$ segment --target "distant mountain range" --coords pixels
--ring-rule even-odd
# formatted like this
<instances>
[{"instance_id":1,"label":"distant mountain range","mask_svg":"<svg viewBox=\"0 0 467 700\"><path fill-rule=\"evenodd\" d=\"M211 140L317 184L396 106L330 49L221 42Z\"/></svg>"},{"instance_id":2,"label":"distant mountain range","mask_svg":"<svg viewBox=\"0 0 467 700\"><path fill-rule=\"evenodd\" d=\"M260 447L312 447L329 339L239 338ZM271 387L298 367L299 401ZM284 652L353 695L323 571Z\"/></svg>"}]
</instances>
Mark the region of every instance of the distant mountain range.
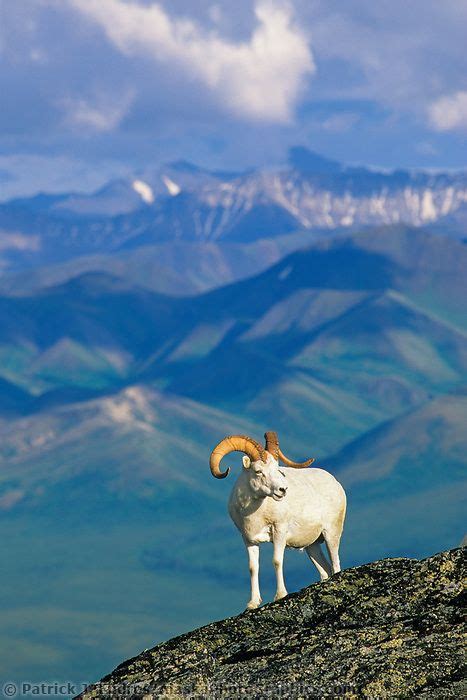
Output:
<instances>
[{"instance_id":1,"label":"distant mountain range","mask_svg":"<svg viewBox=\"0 0 467 700\"><path fill-rule=\"evenodd\" d=\"M181 162L107 187L92 196L44 196L1 205L0 351L0 532L7 545L0 598L12 612L3 614L0 653L9 677L91 679L139 647L238 610L244 600L242 544L226 516L226 499L233 479L217 482L208 470L209 449L227 433L242 432L260 439L265 429L278 429L285 452L298 459L310 456L340 476L349 493L349 514L342 551L345 566L390 555L423 555L458 544L465 530L462 507L466 453L467 388L467 248L462 220L467 188L465 174L381 173L347 167L296 148L286 169L238 174L210 173ZM310 583L311 568L293 551L287 563L291 589ZM23 643L22 659L11 650L12 636ZM238 455L230 456L233 470L240 469Z\"/></svg>"},{"instance_id":2,"label":"distant mountain range","mask_svg":"<svg viewBox=\"0 0 467 700\"><path fill-rule=\"evenodd\" d=\"M291 149L288 166L274 169L256 169L241 173L210 172L183 161L148 169L131 178L112 181L91 196L77 193L17 199L0 205L0 263L4 270L20 270L46 264L55 264L81 256L119 254L127 255L138 249L183 242L195 243L204 253L206 245L243 244L286 237L295 232L309 233L298 238L300 244L326 232L400 223L415 226L435 226L457 237L464 237L467 218L467 173L438 173L399 171L383 172L362 167L348 167L299 147ZM228 276L221 279L220 284L230 281Z\"/></svg>"},{"instance_id":3,"label":"distant mountain range","mask_svg":"<svg viewBox=\"0 0 467 700\"><path fill-rule=\"evenodd\" d=\"M72 416L72 435L79 435L80 463L85 463L94 439L83 438L104 419L107 429L147 435L152 445L159 404L172 407L173 415L162 431L166 440L163 462L177 467L170 447L186 435L188 415L197 419L215 410L224 426L244 421L245 428L261 433L267 425L276 427L300 455L312 451L319 458L341 452L336 464L343 470L353 442L381 426L403 426L432 401L453 401L453 395L463 389L467 373L467 326L462 306L466 295L467 245L418 230L388 229L318 242L313 247L292 253L270 269L252 278L188 299L164 296L103 273L88 273L31 296L0 297L0 407L7 433L15 423L11 441L5 433L0 450L6 464L42 459L40 453L56 455L68 429L50 427ZM407 443L397 440L397 455L407 449L418 450L414 428ZM206 446L220 436L211 418L208 427ZM13 480L27 502L32 493L29 484ZM35 440L23 442L28 431L41 436L38 454ZM106 454L107 439L92 454ZM28 467L25 473L36 480L37 474ZM451 448L448 440L442 447L446 456ZM136 465L131 475L137 492ZM117 453L109 461L121 460Z\"/></svg>"}]
</instances>

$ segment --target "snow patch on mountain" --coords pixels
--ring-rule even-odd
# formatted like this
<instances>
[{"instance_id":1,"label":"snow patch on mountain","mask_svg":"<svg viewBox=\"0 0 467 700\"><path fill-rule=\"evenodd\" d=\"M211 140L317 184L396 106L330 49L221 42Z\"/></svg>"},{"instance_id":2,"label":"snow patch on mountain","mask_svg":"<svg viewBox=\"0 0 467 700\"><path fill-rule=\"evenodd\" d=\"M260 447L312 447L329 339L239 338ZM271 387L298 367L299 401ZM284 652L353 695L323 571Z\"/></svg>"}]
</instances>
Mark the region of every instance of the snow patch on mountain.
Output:
<instances>
[{"instance_id":1,"label":"snow patch on mountain","mask_svg":"<svg viewBox=\"0 0 467 700\"><path fill-rule=\"evenodd\" d=\"M145 182L141 180L134 180L132 184L133 190L138 193L143 201L147 204L152 204L155 199L153 191L151 187Z\"/></svg>"},{"instance_id":2,"label":"snow patch on mountain","mask_svg":"<svg viewBox=\"0 0 467 700\"><path fill-rule=\"evenodd\" d=\"M167 176L163 174L162 179L170 195L174 196L178 195L181 191L181 189L179 185L172 180Z\"/></svg>"},{"instance_id":3,"label":"snow patch on mountain","mask_svg":"<svg viewBox=\"0 0 467 700\"><path fill-rule=\"evenodd\" d=\"M149 400L149 392L138 386L134 386L128 388L116 396L105 399L102 403L104 411L113 422L129 426L135 427L147 432L153 431L153 424L156 420L156 416L153 411Z\"/></svg>"}]
</instances>

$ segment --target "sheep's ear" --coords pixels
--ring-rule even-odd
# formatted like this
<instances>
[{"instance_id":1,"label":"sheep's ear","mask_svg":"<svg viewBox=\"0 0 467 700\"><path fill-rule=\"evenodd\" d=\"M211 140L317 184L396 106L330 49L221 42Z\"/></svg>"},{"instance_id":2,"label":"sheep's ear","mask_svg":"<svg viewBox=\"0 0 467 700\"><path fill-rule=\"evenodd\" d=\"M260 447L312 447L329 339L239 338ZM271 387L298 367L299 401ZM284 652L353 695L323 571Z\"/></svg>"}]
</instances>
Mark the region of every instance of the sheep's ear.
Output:
<instances>
[{"instance_id":1,"label":"sheep's ear","mask_svg":"<svg viewBox=\"0 0 467 700\"><path fill-rule=\"evenodd\" d=\"M251 461L249 457L245 455L242 459L244 468L246 469L250 468L251 464Z\"/></svg>"}]
</instances>

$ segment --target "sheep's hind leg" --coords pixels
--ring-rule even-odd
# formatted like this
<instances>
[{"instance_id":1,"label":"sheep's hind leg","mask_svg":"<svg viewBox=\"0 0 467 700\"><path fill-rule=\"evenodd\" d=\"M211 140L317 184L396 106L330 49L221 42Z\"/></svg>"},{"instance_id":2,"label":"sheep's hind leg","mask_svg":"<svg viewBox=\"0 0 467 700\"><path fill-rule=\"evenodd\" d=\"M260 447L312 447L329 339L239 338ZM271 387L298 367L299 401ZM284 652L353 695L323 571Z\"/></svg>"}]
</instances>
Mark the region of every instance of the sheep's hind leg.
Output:
<instances>
[{"instance_id":1,"label":"sheep's hind leg","mask_svg":"<svg viewBox=\"0 0 467 700\"><path fill-rule=\"evenodd\" d=\"M341 570L339 555L339 547L341 535L341 532L333 533L332 534L326 531L323 531L323 535L325 540L326 546L330 559L331 559L332 571L333 574L340 572Z\"/></svg>"},{"instance_id":2,"label":"sheep's hind leg","mask_svg":"<svg viewBox=\"0 0 467 700\"><path fill-rule=\"evenodd\" d=\"M317 541L312 544L306 547L305 550L310 559L317 569L320 576L321 581L328 579L331 574L331 567L329 563L323 553L321 549L320 545Z\"/></svg>"},{"instance_id":3,"label":"sheep's hind leg","mask_svg":"<svg viewBox=\"0 0 467 700\"><path fill-rule=\"evenodd\" d=\"M259 546L255 544L250 544L245 540L245 547L246 545L249 561L249 566L251 589L251 598L247 605L247 609L255 609L259 607L262 601L260 594L259 583Z\"/></svg>"}]
</instances>

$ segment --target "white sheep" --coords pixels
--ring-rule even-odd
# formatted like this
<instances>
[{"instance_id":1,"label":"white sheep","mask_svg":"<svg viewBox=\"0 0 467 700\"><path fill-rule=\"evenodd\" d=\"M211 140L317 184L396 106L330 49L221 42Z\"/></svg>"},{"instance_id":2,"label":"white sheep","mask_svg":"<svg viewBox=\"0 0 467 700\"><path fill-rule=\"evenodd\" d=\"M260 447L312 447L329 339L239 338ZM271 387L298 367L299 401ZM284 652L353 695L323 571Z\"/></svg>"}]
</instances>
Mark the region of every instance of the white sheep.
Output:
<instances>
[{"instance_id":1,"label":"white sheep","mask_svg":"<svg viewBox=\"0 0 467 700\"><path fill-rule=\"evenodd\" d=\"M287 595L283 574L283 558L285 547L304 549L317 569L321 580L328 578L330 574L340 571L339 546L346 510L346 496L343 488L331 474L319 468L308 468L313 459L299 464L291 461L280 450L276 432L266 432L266 450L252 438L237 435L224 438L213 450L210 460L211 473L217 478L225 478L231 469L221 472L219 466L223 457L233 451L244 452L243 468L232 490L229 501L229 514L241 533L248 553L251 584L251 596L247 609L256 609L262 602L259 586L259 543L273 541L273 563L275 568L277 586L274 600L278 600ZM326 559L319 545L325 541L331 562ZM279 460L286 464L285 468L279 467Z\"/></svg>"}]
</instances>

